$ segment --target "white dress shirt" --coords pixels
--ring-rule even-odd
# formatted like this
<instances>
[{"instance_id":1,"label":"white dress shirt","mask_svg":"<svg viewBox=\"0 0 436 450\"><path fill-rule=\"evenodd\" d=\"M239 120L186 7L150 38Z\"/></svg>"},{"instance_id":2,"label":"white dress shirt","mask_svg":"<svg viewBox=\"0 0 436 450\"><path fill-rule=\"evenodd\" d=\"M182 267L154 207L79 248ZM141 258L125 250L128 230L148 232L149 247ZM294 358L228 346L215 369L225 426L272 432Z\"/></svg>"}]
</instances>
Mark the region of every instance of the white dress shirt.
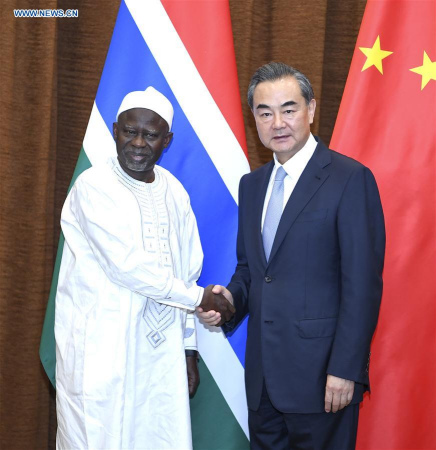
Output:
<instances>
[{"instance_id":1,"label":"white dress shirt","mask_svg":"<svg viewBox=\"0 0 436 450\"><path fill-rule=\"evenodd\" d=\"M284 190L283 209L284 209L299 179L307 164L313 155L317 145L317 142L311 133L303 148L299 151L283 165L278 161L276 156L274 153L274 167L272 171L265 197L262 216L262 231L267 208L271 195L273 183L274 183L275 175L279 167L283 167L287 175L284 179Z\"/></svg>"}]
</instances>

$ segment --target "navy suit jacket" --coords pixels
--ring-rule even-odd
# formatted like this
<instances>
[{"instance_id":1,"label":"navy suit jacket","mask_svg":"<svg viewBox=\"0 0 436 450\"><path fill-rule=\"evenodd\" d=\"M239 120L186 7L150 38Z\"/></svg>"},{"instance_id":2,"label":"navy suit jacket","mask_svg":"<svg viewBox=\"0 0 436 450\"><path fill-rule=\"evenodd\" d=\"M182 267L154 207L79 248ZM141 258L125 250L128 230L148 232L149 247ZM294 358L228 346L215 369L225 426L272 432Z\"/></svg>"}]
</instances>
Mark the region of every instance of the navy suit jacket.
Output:
<instances>
[{"instance_id":1,"label":"navy suit jacket","mask_svg":"<svg viewBox=\"0 0 436 450\"><path fill-rule=\"evenodd\" d=\"M241 178L239 193L239 222L237 244L237 267L228 287L234 298L236 310L235 318L223 327L228 332L249 313L245 372L248 407L257 411L264 379L272 403L279 410L286 413L314 413L324 411L326 375L330 374L356 382L353 403L361 401L364 392L369 386L368 368L371 341L377 322L382 290L382 274L385 246L384 218L378 188L370 170L355 160L328 149L319 139L315 152L302 174L285 208L279 224L269 261L265 257L261 233L261 219L265 196L273 166L273 161Z\"/></svg>"}]
</instances>

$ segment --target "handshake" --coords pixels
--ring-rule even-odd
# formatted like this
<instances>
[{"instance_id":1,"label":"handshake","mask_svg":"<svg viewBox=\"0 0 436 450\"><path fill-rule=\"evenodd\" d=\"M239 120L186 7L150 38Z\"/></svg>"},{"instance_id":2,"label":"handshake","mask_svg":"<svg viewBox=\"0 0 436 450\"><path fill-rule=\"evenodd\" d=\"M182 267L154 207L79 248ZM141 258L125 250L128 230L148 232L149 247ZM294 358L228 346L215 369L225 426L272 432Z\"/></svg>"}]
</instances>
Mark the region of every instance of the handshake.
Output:
<instances>
[{"instance_id":1,"label":"handshake","mask_svg":"<svg viewBox=\"0 0 436 450\"><path fill-rule=\"evenodd\" d=\"M202 300L200 304L196 309L199 317L208 325L220 326L231 319L235 313L235 309L233 305L233 298L231 293L224 287L217 285L210 285L205 288Z\"/></svg>"}]
</instances>

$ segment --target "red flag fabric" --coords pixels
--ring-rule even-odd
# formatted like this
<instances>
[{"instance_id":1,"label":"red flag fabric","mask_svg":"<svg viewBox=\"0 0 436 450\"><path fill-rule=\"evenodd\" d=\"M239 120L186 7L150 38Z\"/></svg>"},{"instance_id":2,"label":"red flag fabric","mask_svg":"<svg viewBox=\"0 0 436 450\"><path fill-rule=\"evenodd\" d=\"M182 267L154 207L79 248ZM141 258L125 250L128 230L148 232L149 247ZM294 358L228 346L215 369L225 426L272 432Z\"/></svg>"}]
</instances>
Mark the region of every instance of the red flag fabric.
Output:
<instances>
[{"instance_id":1,"label":"red flag fabric","mask_svg":"<svg viewBox=\"0 0 436 450\"><path fill-rule=\"evenodd\" d=\"M436 112L436 0L390 0L378 1L368 0L330 147L361 161L373 171L380 189L387 227L387 244L384 277L384 290L378 326L373 341L370 371L372 392L361 405L357 449L436 449L436 205Z\"/></svg>"},{"instance_id":2,"label":"red flag fabric","mask_svg":"<svg viewBox=\"0 0 436 450\"><path fill-rule=\"evenodd\" d=\"M228 123L244 152L248 156L240 96L237 79L236 61L234 51L229 0L199 1L171 0L161 0L162 4L207 87Z\"/></svg>"}]
</instances>

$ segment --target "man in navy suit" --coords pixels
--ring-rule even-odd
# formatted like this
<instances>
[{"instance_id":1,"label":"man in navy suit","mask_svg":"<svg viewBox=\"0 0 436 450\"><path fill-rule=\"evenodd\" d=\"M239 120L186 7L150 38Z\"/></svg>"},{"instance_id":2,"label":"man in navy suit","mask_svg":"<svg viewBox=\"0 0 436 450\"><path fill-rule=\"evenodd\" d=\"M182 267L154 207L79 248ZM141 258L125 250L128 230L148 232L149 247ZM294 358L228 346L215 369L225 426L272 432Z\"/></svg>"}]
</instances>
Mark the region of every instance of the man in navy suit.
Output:
<instances>
[{"instance_id":1,"label":"man in navy suit","mask_svg":"<svg viewBox=\"0 0 436 450\"><path fill-rule=\"evenodd\" d=\"M364 391L369 389L368 371L371 340L376 326L382 292L382 274L385 246L385 233L383 213L376 182L370 170L358 162L329 149L309 131L315 112L316 104L310 82L302 73L282 63L270 63L258 69L252 78L248 91L248 101L254 116L260 140L273 152L273 161L241 178L239 194L239 221L236 270L227 288L216 285L213 292L222 294L237 307L235 316L225 324L219 312L198 310L200 317L209 325L222 325L229 332L249 313L245 369L251 448L256 449L317 449L346 450L355 448L359 407Z\"/></svg>"}]
</instances>

